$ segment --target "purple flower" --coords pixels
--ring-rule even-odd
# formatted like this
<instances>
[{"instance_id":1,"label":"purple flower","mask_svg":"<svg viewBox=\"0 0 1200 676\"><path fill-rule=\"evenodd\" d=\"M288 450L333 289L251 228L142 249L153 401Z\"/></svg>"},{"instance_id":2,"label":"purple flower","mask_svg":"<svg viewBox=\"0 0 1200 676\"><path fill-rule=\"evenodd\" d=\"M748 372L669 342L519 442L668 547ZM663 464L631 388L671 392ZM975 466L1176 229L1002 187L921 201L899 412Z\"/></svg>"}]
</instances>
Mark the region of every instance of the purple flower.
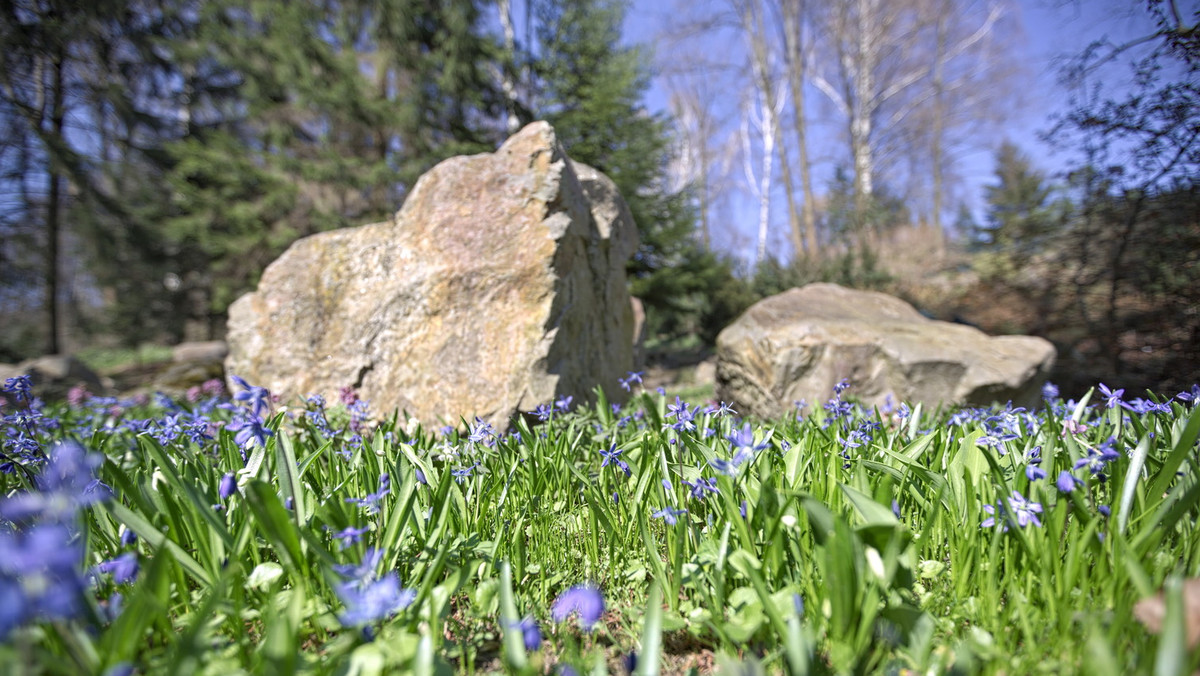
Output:
<instances>
[{"instance_id":1,"label":"purple flower","mask_svg":"<svg viewBox=\"0 0 1200 676\"><path fill-rule=\"evenodd\" d=\"M1055 483L1058 490L1064 493L1070 493L1078 486L1083 484L1083 481L1077 478L1068 471L1063 469L1060 473Z\"/></svg>"},{"instance_id":2,"label":"purple flower","mask_svg":"<svg viewBox=\"0 0 1200 676\"><path fill-rule=\"evenodd\" d=\"M1033 463L1026 465L1025 472L1029 481L1035 481L1043 479L1047 476L1047 473L1037 465Z\"/></svg>"},{"instance_id":3,"label":"purple flower","mask_svg":"<svg viewBox=\"0 0 1200 676\"><path fill-rule=\"evenodd\" d=\"M568 412L573 401L573 396L565 395L556 400L554 407L561 412Z\"/></svg>"},{"instance_id":4,"label":"purple flower","mask_svg":"<svg viewBox=\"0 0 1200 676\"><path fill-rule=\"evenodd\" d=\"M681 483L690 487L690 494L693 499L702 500L710 493L714 494L719 492L716 486L716 478L710 478L706 479L701 477L697 479L693 482L685 480Z\"/></svg>"},{"instance_id":5,"label":"purple flower","mask_svg":"<svg viewBox=\"0 0 1200 676\"><path fill-rule=\"evenodd\" d=\"M603 449L599 451L603 459L601 464L601 468L611 465L623 472L627 477L631 475L631 471L627 463L618 457L624 450L616 448L616 442L614 441L607 450Z\"/></svg>"},{"instance_id":6,"label":"purple flower","mask_svg":"<svg viewBox=\"0 0 1200 676\"><path fill-rule=\"evenodd\" d=\"M531 616L526 616L521 621L513 621L510 628L521 632L526 651L537 651L540 647L542 638L538 624Z\"/></svg>"},{"instance_id":7,"label":"purple flower","mask_svg":"<svg viewBox=\"0 0 1200 676\"><path fill-rule=\"evenodd\" d=\"M1088 447L1088 455L1075 463L1074 468L1079 469L1085 467L1094 475L1097 475L1103 479L1103 472L1108 463L1112 462L1120 457L1119 453L1113 449L1115 438L1111 437L1098 448Z\"/></svg>"},{"instance_id":8,"label":"purple flower","mask_svg":"<svg viewBox=\"0 0 1200 676\"><path fill-rule=\"evenodd\" d=\"M348 527L333 534L333 539L341 541L341 548L345 549L349 547L353 544L361 541L361 536L369 530L367 527L361 528Z\"/></svg>"},{"instance_id":9,"label":"purple flower","mask_svg":"<svg viewBox=\"0 0 1200 676\"><path fill-rule=\"evenodd\" d=\"M260 417L266 409L269 402L270 394L265 388L249 385L244 379L236 375L230 377L236 384L243 388L243 391L234 395L233 399L240 401L247 402L254 417Z\"/></svg>"},{"instance_id":10,"label":"purple flower","mask_svg":"<svg viewBox=\"0 0 1200 676\"><path fill-rule=\"evenodd\" d=\"M94 477L93 471L103 463L103 455L88 452L79 444L73 441L64 441L50 449L48 461L36 479L37 490L18 493L6 499L0 499L0 517L12 521L22 521L36 517L51 521L66 521L73 519L79 509L110 497L111 493L107 486Z\"/></svg>"},{"instance_id":11,"label":"purple flower","mask_svg":"<svg viewBox=\"0 0 1200 676\"><path fill-rule=\"evenodd\" d=\"M135 580L139 571L139 564L136 552L125 552L116 558L102 563L96 566L96 571L100 573L111 573L116 584L124 584Z\"/></svg>"},{"instance_id":12,"label":"purple flower","mask_svg":"<svg viewBox=\"0 0 1200 676\"><path fill-rule=\"evenodd\" d=\"M731 433L727 438L731 443L734 448L744 448L753 451L757 451L766 448L770 442L766 439L756 444L754 433L749 423L745 423L742 428Z\"/></svg>"},{"instance_id":13,"label":"purple flower","mask_svg":"<svg viewBox=\"0 0 1200 676\"><path fill-rule=\"evenodd\" d=\"M1043 512L1042 506L1038 503L1028 500L1018 492L1014 490L1010 497L1002 499L995 507L989 504L983 506L983 510L991 516L981 522L981 527L986 528L994 527L997 523L997 516L1009 515L1015 520L1018 526L1023 528L1031 524L1038 526L1042 525L1037 515ZM1007 530L1007 522L1003 528Z\"/></svg>"},{"instance_id":14,"label":"purple flower","mask_svg":"<svg viewBox=\"0 0 1200 676\"><path fill-rule=\"evenodd\" d=\"M83 550L80 542L64 524L38 524L21 533L0 531L0 639L17 626L31 619L57 620L73 617L81 610L85 581L81 572L83 561Z\"/></svg>"},{"instance_id":15,"label":"purple flower","mask_svg":"<svg viewBox=\"0 0 1200 676\"><path fill-rule=\"evenodd\" d=\"M562 623L573 614L578 614L580 625L585 630L590 631L599 620L604 611L604 602L602 594L598 588L589 583L573 586L561 594L555 601L551 609L551 616L555 622Z\"/></svg>"},{"instance_id":16,"label":"purple flower","mask_svg":"<svg viewBox=\"0 0 1200 676\"><path fill-rule=\"evenodd\" d=\"M687 509L676 509L669 506L663 509L653 513L651 518L662 518L669 525L673 526L677 524L677 517L687 513Z\"/></svg>"},{"instance_id":17,"label":"purple flower","mask_svg":"<svg viewBox=\"0 0 1200 676\"><path fill-rule=\"evenodd\" d=\"M237 492L237 482L234 473L226 473L219 482L218 493L221 500L226 500Z\"/></svg>"},{"instance_id":18,"label":"purple flower","mask_svg":"<svg viewBox=\"0 0 1200 676\"><path fill-rule=\"evenodd\" d=\"M344 626L362 626L388 618L412 604L416 597L415 591L402 588L398 576L394 571L377 580L361 581L351 581L338 585L335 591L346 607L345 612L338 617Z\"/></svg>"},{"instance_id":19,"label":"purple flower","mask_svg":"<svg viewBox=\"0 0 1200 676\"><path fill-rule=\"evenodd\" d=\"M1058 388L1054 383L1047 381L1042 388L1042 396L1044 400L1049 401L1056 399L1060 396L1060 392Z\"/></svg>"},{"instance_id":20,"label":"purple flower","mask_svg":"<svg viewBox=\"0 0 1200 676\"><path fill-rule=\"evenodd\" d=\"M264 426L262 418L256 415L240 418L227 426L228 430L237 432L235 442L239 447L248 448L255 440L260 446L265 448L267 438L274 435L273 431Z\"/></svg>"},{"instance_id":21,"label":"purple flower","mask_svg":"<svg viewBox=\"0 0 1200 676\"><path fill-rule=\"evenodd\" d=\"M1106 408L1114 408L1118 406L1122 406L1123 402L1121 398L1124 393L1124 389L1110 390L1105 384L1101 383L1097 386L1101 393L1106 399Z\"/></svg>"}]
</instances>

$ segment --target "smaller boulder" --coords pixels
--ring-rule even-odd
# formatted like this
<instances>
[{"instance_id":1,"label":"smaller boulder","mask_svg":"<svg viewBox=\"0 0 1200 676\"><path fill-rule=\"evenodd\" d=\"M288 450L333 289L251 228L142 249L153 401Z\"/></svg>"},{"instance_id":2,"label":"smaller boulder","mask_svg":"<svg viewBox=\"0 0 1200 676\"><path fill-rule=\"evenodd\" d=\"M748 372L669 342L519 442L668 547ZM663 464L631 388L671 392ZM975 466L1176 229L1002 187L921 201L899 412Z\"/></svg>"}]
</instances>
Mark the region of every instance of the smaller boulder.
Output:
<instances>
[{"instance_id":1,"label":"smaller boulder","mask_svg":"<svg viewBox=\"0 0 1200 676\"><path fill-rule=\"evenodd\" d=\"M201 362L222 362L229 354L228 345L223 341L200 341L180 343L172 348L172 360L176 363Z\"/></svg>"},{"instance_id":2,"label":"smaller boulder","mask_svg":"<svg viewBox=\"0 0 1200 676\"><path fill-rule=\"evenodd\" d=\"M182 394L190 388L200 386L210 380L224 381L225 377L224 361L229 352L227 344L223 341L182 342L172 348L172 363L154 378L154 389L170 394Z\"/></svg>"},{"instance_id":3,"label":"smaller boulder","mask_svg":"<svg viewBox=\"0 0 1200 676\"><path fill-rule=\"evenodd\" d=\"M24 361L16 365L0 369L0 382L23 375L30 375L32 382L32 389L34 396L49 401L65 399L70 389L82 384L92 393L106 393L111 389L98 374L81 361L72 355L47 355Z\"/></svg>"},{"instance_id":4,"label":"smaller boulder","mask_svg":"<svg viewBox=\"0 0 1200 676\"><path fill-rule=\"evenodd\" d=\"M890 396L893 402L958 405L985 405L1009 402L1019 406L1035 406L1056 354L1053 345L1044 339L1027 336L990 336L973 327L928 319L906 302L886 294L848 289L834 284L813 284L761 300L717 336L717 398L734 403L740 412L764 418L778 418L802 399L814 408L831 396L833 386L843 379L850 380L850 393L868 406L884 406Z\"/></svg>"}]
</instances>

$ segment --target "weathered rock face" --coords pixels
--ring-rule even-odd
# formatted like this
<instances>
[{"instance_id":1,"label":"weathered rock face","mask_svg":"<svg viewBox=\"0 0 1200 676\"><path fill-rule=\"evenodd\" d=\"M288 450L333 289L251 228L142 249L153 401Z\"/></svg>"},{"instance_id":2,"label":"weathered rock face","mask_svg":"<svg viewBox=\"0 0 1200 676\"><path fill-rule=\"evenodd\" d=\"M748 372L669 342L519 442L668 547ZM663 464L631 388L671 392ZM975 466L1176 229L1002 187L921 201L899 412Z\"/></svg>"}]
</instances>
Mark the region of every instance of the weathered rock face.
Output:
<instances>
[{"instance_id":1,"label":"weathered rock face","mask_svg":"<svg viewBox=\"0 0 1200 676\"><path fill-rule=\"evenodd\" d=\"M851 290L832 284L813 284L761 300L717 337L717 396L733 403L740 413L775 418L792 409L795 401L804 400L817 407L831 396L833 386L844 377L851 381L850 393L870 405L882 405L890 393L894 401L980 405L1011 401L1016 405L1034 406L1056 354L1051 342L1030 336L989 336L972 327L927 319L909 304L886 294Z\"/></svg>"},{"instance_id":2,"label":"weathered rock face","mask_svg":"<svg viewBox=\"0 0 1200 676\"><path fill-rule=\"evenodd\" d=\"M427 424L481 417L500 427L518 410L529 410L564 393L584 400L598 384L613 398L622 393L616 381L632 368L633 321L624 268L638 241L634 223L614 184L607 177L566 157L548 123L533 123L508 140L496 153L449 159L422 176L393 221L319 234L298 241L266 269L257 291L238 299L229 310L227 371L288 399L320 392L333 402L340 387L355 386L377 414L400 409Z\"/></svg>"}]
</instances>

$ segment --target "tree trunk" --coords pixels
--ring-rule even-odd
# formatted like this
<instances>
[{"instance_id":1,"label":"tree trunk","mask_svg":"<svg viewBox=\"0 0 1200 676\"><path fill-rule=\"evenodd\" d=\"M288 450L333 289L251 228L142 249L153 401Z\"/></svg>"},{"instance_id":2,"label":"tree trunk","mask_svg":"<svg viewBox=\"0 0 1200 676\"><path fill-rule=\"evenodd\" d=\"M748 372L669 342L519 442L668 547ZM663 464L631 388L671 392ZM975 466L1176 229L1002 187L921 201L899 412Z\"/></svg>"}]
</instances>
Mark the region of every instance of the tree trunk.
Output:
<instances>
[{"instance_id":1,"label":"tree trunk","mask_svg":"<svg viewBox=\"0 0 1200 676\"><path fill-rule=\"evenodd\" d=\"M807 58L803 36L803 22L804 5L803 0L782 0L784 23L785 52L789 82L793 103L793 125L797 140L799 168L803 201L801 208L801 217L805 250L806 255L815 258L820 257L816 231L815 202L807 143L807 124L804 87L807 79Z\"/></svg>"},{"instance_id":2,"label":"tree trunk","mask_svg":"<svg viewBox=\"0 0 1200 676\"><path fill-rule=\"evenodd\" d=\"M49 152L47 167L48 197L46 216L46 228L47 246L45 278L46 290L46 308L48 327L46 350L48 354L58 354L61 348L58 294L59 296L60 238L60 208L61 172L53 152ZM65 115L64 108L64 72L63 56L61 52L55 55L52 67L50 131L54 139L62 139Z\"/></svg>"}]
</instances>

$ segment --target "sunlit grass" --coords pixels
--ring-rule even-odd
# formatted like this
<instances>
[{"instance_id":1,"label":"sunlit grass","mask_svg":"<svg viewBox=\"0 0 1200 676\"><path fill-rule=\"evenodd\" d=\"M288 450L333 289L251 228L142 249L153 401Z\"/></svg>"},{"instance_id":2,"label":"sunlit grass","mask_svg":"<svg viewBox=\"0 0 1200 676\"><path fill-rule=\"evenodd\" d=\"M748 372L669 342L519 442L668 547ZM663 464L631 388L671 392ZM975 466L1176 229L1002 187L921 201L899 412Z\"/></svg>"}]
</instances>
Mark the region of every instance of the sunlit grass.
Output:
<instances>
[{"instance_id":1,"label":"sunlit grass","mask_svg":"<svg viewBox=\"0 0 1200 676\"><path fill-rule=\"evenodd\" d=\"M1197 574L1200 415L1188 399L1089 404L1054 400L1048 410L953 411L953 417L932 419L920 410L864 411L840 394L818 409L747 425L726 407L698 407L634 387L636 396L624 406L542 410L504 435L470 420L438 431L408 424L403 416L364 419L362 403L326 409L321 401L271 406L263 391L241 389L230 407L214 397L150 407L93 398L77 409L48 408L41 417L23 401L5 407L7 438L0 516L9 518L8 552L0 555L0 592L16 589L22 612L0 627L0 664L28 664L30 673L101 673L132 665L140 673L538 673L573 666L579 673L624 673L619 663L635 652L638 673L710 663L758 664L771 673L1185 673L1200 664L1188 649L1177 595L1168 595L1166 625L1160 639L1133 619L1132 606L1170 582ZM78 546L77 572L92 571L103 562L138 562L136 579L109 563L81 589L51 568L18 554L35 551L31 533L46 524L66 524L63 552ZM74 612L56 612L48 594L78 595ZM72 439L100 457L72 455L57 440ZM603 608L574 588L591 584L603 596ZM43 495L38 508L15 516L15 507ZM71 469L72 482L47 482Z\"/></svg>"}]
</instances>

